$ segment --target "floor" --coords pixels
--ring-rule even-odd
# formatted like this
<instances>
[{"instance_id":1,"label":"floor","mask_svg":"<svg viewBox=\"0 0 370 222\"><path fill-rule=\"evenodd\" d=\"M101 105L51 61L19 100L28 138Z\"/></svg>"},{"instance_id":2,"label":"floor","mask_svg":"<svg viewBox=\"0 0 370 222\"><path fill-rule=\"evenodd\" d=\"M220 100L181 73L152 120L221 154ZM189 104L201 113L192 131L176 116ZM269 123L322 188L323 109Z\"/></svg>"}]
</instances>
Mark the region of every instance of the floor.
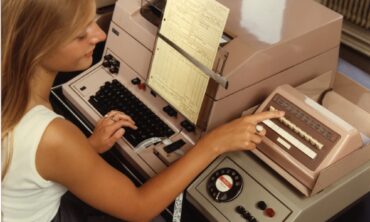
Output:
<instances>
[{"instance_id":1,"label":"floor","mask_svg":"<svg viewBox=\"0 0 370 222\"><path fill-rule=\"evenodd\" d=\"M362 85L370 89L370 73L366 73L366 72L358 68L345 60L340 58L339 61L338 67L338 71L349 76L350 77L354 80L358 82ZM370 58L368 62L370 63Z\"/></svg>"}]
</instances>

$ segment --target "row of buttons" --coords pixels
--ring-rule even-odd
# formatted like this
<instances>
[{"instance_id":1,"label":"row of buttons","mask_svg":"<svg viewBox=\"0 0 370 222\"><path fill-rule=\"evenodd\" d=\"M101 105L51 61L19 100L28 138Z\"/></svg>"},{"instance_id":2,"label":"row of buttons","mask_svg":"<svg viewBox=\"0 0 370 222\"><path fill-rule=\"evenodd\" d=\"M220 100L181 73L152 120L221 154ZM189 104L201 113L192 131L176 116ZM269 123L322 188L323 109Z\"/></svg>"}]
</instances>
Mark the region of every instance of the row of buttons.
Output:
<instances>
[{"instance_id":1,"label":"row of buttons","mask_svg":"<svg viewBox=\"0 0 370 222\"><path fill-rule=\"evenodd\" d=\"M280 117L282 118L279 118L279 121L289 128L294 132L298 134L299 136L307 141L312 145L321 150L322 149L324 145L315 139L307 133L298 127L293 123L284 117ZM276 111L277 109L272 106L270 106L269 109L271 111Z\"/></svg>"},{"instance_id":2,"label":"row of buttons","mask_svg":"<svg viewBox=\"0 0 370 222\"><path fill-rule=\"evenodd\" d=\"M243 206L240 205L236 207L235 210L238 213L245 219L249 222L258 222L258 220L252 215L251 214L251 213L246 210Z\"/></svg>"},{"instance_id":3,"label":"row of buttons","mask_svg":"<svg viewBox=\"0 0 370 222\"><path fill-rule=\"evenodd\" d=\"M117 74L119 72L120 62L114 58L111 54L108 54L104 56L104 59L102 64L103 66L104 67L109 69L109 73L110 72L113 74Z\"/></svg>"},{"instance_id":4,"label":"row of buttons","mask_svg":"<svg viewBox=\"0 0 370 222\"><path fill-rule=\"evenodd\" d=\"M326 127L319 122L291 103L279 95L275 95L273 99L273 101L283 107L285 111L293 115L309 126L316 131L321 135L332 142L336 141L336 137L331 130Z\"/></svg>"},{"instance_id":5,"label":"row of buttons","mask_svg":"<svg viewBox=\"0 0 370 222\"><path fill-rule=\"evenodd\" d=\"M249 212L243 207L243 206L239 205L234 210L238 213L245 219L249 222L258 222L258 220ZM271 218L275 216L275 210L274 212L273 208L267 207L267 204L263 201L258 201L256 205L258 209L262 210L264 213L264 215Z\"/></svg>"}]
</instances>

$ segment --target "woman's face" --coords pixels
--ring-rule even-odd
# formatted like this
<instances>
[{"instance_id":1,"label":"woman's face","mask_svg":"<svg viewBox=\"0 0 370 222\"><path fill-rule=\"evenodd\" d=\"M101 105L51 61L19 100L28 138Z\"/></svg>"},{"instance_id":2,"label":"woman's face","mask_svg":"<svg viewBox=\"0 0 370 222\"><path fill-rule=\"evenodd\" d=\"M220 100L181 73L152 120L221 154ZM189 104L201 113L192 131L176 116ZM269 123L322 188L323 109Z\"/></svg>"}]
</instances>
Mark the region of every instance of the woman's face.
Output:
<instances>
[{"instance_id":1,"label":"woman's face","mask_svg":"<svg viewBox=\"0 0 370 222\"><path fill-rule=\"evenodd\" d=\"M42 62L42 66L49 71L56 72L63 72L83 70L88 68L92 63L92 59L93 51L97 43L106 40L106 35L100 28L94 20L92 20L73 40L65 45L60 47L55 51L46 57Z\"/></svg>"}]
</instances>

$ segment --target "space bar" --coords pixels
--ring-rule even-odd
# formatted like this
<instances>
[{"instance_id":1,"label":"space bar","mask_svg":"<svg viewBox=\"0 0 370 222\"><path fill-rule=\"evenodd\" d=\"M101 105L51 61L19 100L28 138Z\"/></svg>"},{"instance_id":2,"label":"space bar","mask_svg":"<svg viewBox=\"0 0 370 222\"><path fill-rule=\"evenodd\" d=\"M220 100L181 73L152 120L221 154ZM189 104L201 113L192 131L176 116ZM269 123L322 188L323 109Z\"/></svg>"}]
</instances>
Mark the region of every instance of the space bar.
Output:
<instances>
[{"instance_id":1,"label":"space bar","mask_svg":"<svg viewBox=\"0 0 370 222\"><path fill-rule=\"evenodd\" d=\"M264 120L263 123L268 126L268 127L274 131L279 135L288 141L301 151L312 159L314 159L317 155L317 154L304 144L300 141L291 135L286 131L276 124L270 120Z\"/></svg>"}]
</instances>

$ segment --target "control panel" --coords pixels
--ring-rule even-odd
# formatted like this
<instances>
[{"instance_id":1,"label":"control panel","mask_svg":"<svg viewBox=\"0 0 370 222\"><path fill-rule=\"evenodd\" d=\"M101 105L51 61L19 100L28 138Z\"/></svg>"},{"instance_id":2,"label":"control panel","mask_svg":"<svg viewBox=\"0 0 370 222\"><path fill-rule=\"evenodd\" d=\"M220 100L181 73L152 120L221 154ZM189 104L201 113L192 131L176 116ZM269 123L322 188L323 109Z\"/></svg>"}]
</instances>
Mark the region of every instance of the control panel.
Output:
<instances>
[{"instance_id":1,"label":"control panel","mask_svg":"<svg viewBox=\"0 0 370 222\"><path fill-rule=\"evenodd\" d=\"M236 221L259 222L269 222L284 221L292 211L271 193L258 181L229 157L224 157L216 166L207 173L207 175L203 174L200 180L199 177L196 182L189 188L190 196L196 196L200 195L208 202L207 207L213 209L207 212L213 212L217 218L212 218L216 221Z\"/></svg>"},{"instance_id":2,"label":"control panel","mask_svg":"<svg viewBox=\"0 0 370 222\"><path fill-rule=\"evenodd\" d=\"M269 120L262 122L268 127L264 127L269 131L270 139L271 139L285 148L287 152L294 156L302 163L312 170L315 170L317 167L326 156L340 138L340 135L319 121L279 94L276 94L265 108L264 111L271 110L269 111L280 110L285 111L285 116L281 118Z\"/></svg>"},{"instance_id":3,"label":"control panel","mask_svg":"<svg viewBox=\"0 0 370 222\"><path fill-rule=\"evenodd\" d=\"M306 195L310 195L310 191L314 190L316 183L321 171L348 155L362 146L361 137L358 130L350 124L336 115L331 111L296 89L289 85L281 85L274 90L259 107L256 112L280 110L285 112L284 117L264 120L259 124L266 129L266 135L261 142L253 152L285 178L300 191ZM330 183L328 177L323 178ZM339 175L340 171L336 173Z\"/></svg>"}]
</instances>

